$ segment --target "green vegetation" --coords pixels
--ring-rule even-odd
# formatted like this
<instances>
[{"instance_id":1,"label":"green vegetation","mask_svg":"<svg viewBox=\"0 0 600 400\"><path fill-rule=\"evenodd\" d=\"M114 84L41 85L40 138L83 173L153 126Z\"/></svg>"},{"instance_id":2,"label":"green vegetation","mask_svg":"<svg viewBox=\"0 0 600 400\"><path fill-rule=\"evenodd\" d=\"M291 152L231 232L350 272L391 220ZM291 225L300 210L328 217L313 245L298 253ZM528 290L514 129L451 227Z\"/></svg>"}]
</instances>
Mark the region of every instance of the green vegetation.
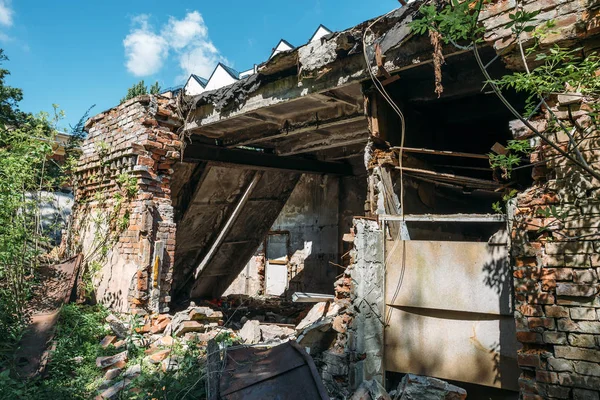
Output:
<instances>
[{"instance_id":1,"label":"green vegetation","mask_svg":"<svg viewBox=\"0 0 600 400\"><path fill-rule=\"evenodd\" d=\"M150 94L159 94L161 89L157 80L154 84L152 84L149 89L145 84L143 79L128 89L126 96L120 100L121 104L128 100L141 95Z\"/></svg>"},{"instance_id":2,"label":"green vegetation","mask_svg":"<svg viewBox=\"0 0 600 400\"><path fill-rule=\"evenodd\" d=\"M517 1L514 11L508 15L510 20L500 28L511 29L512 39L499 54L515 49L521 57L523 70L505 74L498 78L491 78L478 51L478 44L483 42L485 27L479 21L479 16L486 0L472 0L464 1L453 0L440 4L424 4L419 9L421 17L411 23L412 32L420 35L429 34L434 49L433 53L437 94L441 92L441 63L435 63L436 58L443 61L439 41L453 45L460 50L472 50L486 81L484 86L490 87L511 113L530 129L537 142L545 145L592 177L600 180L600 173L590 166L579 148L582 140L599 127L597 104L600 97L600 59L596 52L585 52L582 48L568 49L555 45L551 47L544 44L544 39L556 34L554 21L540 22L536 19L540 11L526 12L522 1ZM504 179L510 179L513 169L521 165L523 158L532 153L532 140L509 140L506 154L490 154L490 167L499 169ZM576 122L569 105L568 112L570 122L558 119L547 102L561 94L565 94L586 99L586 114L588 118L585 128ZM527 95L524 110L517 110L502 93L508 89ZM548 127L541 133L528 121L540 114L541 110L547 113L544 118L548 120ZM568 141L568 148L564 149L552 140L559 137L561 141ZM515 196L514 192L506 190L504 202ZM498 203L493 206L496 211L502 210L502 206ZM579 135L579 140L575 140L575 135Z\"/></svg>"},{"instance_id":3,"label":"green vegetation","mask_svg":"<svg viewBox=\"0 0 600 400\"><path fill-rule=\"evenodd\" d=\"M64 306L61 310L55 337L56 348L51 354L45 377L26 382L13 377L8 369L0 373L0 398L15 400L85 400L95 397L103 381L104 371L96 366L96 357L115 355L125 349L115 349L112 345L105 349L101 347L100 342L104 336L112 333L104 321L109 312L100 306L82 306L73 304ZM123 394L120 398L147 400L152 399L199 399L204 397L204 381L202 355L202 349L191 341L185 347L176 341L171 348L171 354L178 359L178 370L164 372L143 360L145 354L142 348L135 345L142 336L132 333L126 340L129 357L128 366L141 365L141 374L132 380L129 387L135 389ZM124 378L116 378L112 384L118 383ZM133 329L137 324L132 324Z\"/></svg>"},{"instance_id":4,"label":"green vegetation","mask_svg":"<svg viewBox=\"0 0 600 400\"><path fill-rule=\"evenodd\" d=\"M52 153L52 146L56 133L55 124L62 115L55 106L54 117L42 112L36 116L22 112L18 108L18 104L22 97L22 90L5 85L5 79L10 73L5 69L0 69L0 337L4 338L0 345L0 366L9 362L16 344L21 337L26 320L25 305L31 293L31 287L43 248L47 246L48 240L41 227L40 204L43 200L40 191L51 190L59 183L60 169L55 166L49 158ZM8 59L0 50L0 64Z\"/></svg>"}]
</instances>

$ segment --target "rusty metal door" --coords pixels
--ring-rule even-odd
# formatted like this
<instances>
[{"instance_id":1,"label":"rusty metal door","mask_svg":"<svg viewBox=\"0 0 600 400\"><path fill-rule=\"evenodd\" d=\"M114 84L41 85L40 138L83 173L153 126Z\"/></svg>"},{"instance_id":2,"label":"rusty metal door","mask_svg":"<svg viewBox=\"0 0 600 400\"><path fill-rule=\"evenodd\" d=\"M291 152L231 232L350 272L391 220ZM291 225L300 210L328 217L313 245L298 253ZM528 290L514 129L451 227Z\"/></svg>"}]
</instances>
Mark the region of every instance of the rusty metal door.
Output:
<instances>
[{"instance_id":1,"label":"rusty metal door","mask_svg":"<svg viewBox=\"0 0 600 400\"><path fill-rule=\"evenodd\" d=\"M404 241L395 242L391 240L386 243L386 284L385 299L386 309L385 352L384 361L386 370L405 373L413 373L513 390L518 390L517 382L519 371L516 360L517 343L513 313L511 271L508 261L508 249L505 244L493 245L483 242Z\"/></svg>"}]
</instances>

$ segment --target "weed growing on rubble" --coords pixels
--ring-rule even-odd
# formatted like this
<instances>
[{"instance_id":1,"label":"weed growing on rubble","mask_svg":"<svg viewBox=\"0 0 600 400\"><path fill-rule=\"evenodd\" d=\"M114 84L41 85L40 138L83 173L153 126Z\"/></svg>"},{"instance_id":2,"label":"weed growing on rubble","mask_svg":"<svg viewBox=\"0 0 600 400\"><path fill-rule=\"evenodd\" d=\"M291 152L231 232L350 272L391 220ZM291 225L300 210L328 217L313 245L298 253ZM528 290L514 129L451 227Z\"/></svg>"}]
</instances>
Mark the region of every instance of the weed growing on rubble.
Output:
<instances>
[{"instance_id":1,"label":"weed growing on rubble","mask_svg":"<svg viewBox=\"0 0 600 400\"><path fill-rule=\"evenodd\" d=\"M68 304L61 309L54 339L55 346L47 366L45 376L27 382L13 377L8 369L0 372L0 399L23 400L87 400L95 397L104 378L104 371L96 366L96 357L113 355L122 351L111 346L104 348L99 344L102 338L112 332L104 322L109 312L101 306L87 306ZM139 400L160 399L170 400L199 399L205 397L205 356L203 348L196 343L190 341L184 345L176 341L171 347L172 366L166 371L151 365L144 361L144 348L136 345L127 346L129 359L127 366L141 365L141 375L132 379L127 391L118 398ZM136 321L130 321L131 333L125 340L129 343L135 343L141 336L135 334ZM114 384L123 378L116 378Z\"/></svg>"}]
</instances>

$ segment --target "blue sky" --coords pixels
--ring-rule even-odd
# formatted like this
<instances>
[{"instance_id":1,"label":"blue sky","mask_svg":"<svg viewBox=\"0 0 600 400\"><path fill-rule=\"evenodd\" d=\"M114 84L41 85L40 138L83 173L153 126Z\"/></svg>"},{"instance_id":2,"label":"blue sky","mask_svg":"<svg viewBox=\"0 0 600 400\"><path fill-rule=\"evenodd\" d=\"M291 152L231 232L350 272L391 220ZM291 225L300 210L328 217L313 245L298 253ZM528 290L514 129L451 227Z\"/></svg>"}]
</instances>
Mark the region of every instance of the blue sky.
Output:
<instances>
[{"instance_id":1,"label":"blue sky","mask_svg":"<svg viewBox=\"0 0 600 400\"><path fill-rule=\"evenodd\" d=\"M74 124L90 105L97 104L91 114L98 113L117 104L132 84L142 79L147 83L158 81L163 88L183 83L190 72L208 76L216 63L222 60L239 71L266 60L281 37L297 46L306 42L320 23L335 31L353 26L365 20L385 13L399 6L398 0L310 0L286 2L270 0L250 2L246 1L188 0L157 1L149 0L95 0L62 0L51 2L36 0L0 0L0 45L11 60L4 65L12 72L8 84L24 89L23 111L50 110L53 103L59 104L67 116L62 125Z\"/></svg>"}]
</instances>

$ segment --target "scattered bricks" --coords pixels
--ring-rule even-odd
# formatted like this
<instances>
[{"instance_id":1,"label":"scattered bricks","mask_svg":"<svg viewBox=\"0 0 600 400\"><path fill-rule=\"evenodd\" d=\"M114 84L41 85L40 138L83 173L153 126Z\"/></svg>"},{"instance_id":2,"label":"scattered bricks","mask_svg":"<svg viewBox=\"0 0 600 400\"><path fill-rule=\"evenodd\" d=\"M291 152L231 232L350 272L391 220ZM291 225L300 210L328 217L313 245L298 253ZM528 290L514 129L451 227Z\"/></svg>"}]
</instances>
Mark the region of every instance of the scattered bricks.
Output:
<instances>
[{"instance_id":1,"label":"scattered bricks","mask_svg":"<svg viewBox=\"0 0 600 400\"><path fill-rule=\"evenodd\" d=\"M184 335L185 333L190 332L201 332L205 331L205 326L202 324L196 321L182 321L184 322L180 323L175 334L175 336L180 337Z\"/></svg>"},{"instance_id":2,"label":"scattered bricks","mask_svg":"<svg viewBox=\"0 0 600 400\"><path fill-rule=\"evenodd\" d=\"M560 296L583 297L590 297L595 296L598 291L597 285L588 285L567 283L558 282L556 289L556 294Z\"/></svg>"},{"instance_id":3,"label":"scattered bricks","mask_svg":"<svg viewBox=\"0 0 600 400\"><path fill-rule=\"evenodd\" d=\"M595 338L593 335L587 334L568 334L568 341L571 346L589 348L596 348Z\"/></svg>"},{"instance_id":4,"label":"scattered bricks","mask_svg":"<svg viewBox=\"0 0 600 400\"><path fill-rule=\"evenodd\" d=\"M559 382L558 373L541 370L536 370L536 380L539 382L556 384Z\"/></svg>"},{"instance_id":5,"label":"scattered bricks","mask_svg":"<svg viewBox=\"0 0 600 400\"><path fill-rule=\"evenodd\" d=\"M105 380L109 381L114 379L120 375L122 371L122 369L118 368L113 368L107 370L104 376L104 380Z\"/></svg>"},{"instance_id":6,"label":"scattered bricks","mask_svg":"<svg viewBox=\"0 0 600 400\"><path fill-rule=\"evenodd\" d=\"M546 306L544 307L545 313L547 317L552 317L556 318L569 317L569 312L567 308L561 306L557 306L554 305L550 306Z\"/></svg>"},{"instance_id":7,"label":"scattered bricks","mask_svg":"<svg viewBox=\"0 0 600 400\"><path fill-rule=\"evenodd\" d=\"M168 357L170 355L171 351L170 349L163 349L165 350L160 350L148 356L147 359L150 363L154 364L158 364Z\"/></svg>"},{"instance_id":8,"label":"scattered bricks","mask_svg":"<svg viewBox=\"0 0 600 400\"><path fill-rule=\"evenodd\" d=\"M543 340L545 343L552 344L567 344L567 334L563 332L548 332L548 331L543 333Z\"/></svg>"},{"instance_id":9,"label":"scattered bricks","mask_svg":"<svg viewBox=\"0 0 600 400\"><path fill-rule=\"evenodd\" d=\"M600 400L600 394L597 390L591 391L593 390L588 390L576 388L574 388L573 391L573 400Z\"/></svg>"},{"instance_id":10,"label":"scattered bricks","mask_svg":"<svg viewBox=\"0 0 600 400\"><path fill-rule=\"evenodd\" d=\"M582 361L573 361L575 372L583 375L587 375L600 377L600 363L594 363Z\"/></svg>"},{"instance_id":11,"label":"scattered bricks","mask_svg":"<svg viewBox=\"0 0 600 400\"><path fill-rule=\"evenodd\" d=\"M531 367L540 368L541 364L541 361L540 354L536 353L532 353L518 352L518 365L522 367Z\"/></svg>"},{"instance_id":12,"label":"scattered bricks","mask_svg":"<svg viewBox=\"0 0 600 400\"><path fill-rule=\"evenodd\" d=\"M580 307L578 308L570 308L569 310L571 319L576 320L588 320L592 321L597 319L596 310L595 308L586 308Z\"/></svg>"},{"instance_id":13,"label":"scattered bricks","mask_svg":"<svg viewBox=\"0 0 600 400\"><path fill-rule=\"evenodd\" d=\"M122 361L126 363L128 359L127 351L124 351L115 355L106 357L98 357L96 360L96 367L104 369L110 367L116 364L117 363Z\"/></svg>"},{"instance_id":14,"label":"scattered bricks","mask_svg":"<svg viewBox=\"0 0 600 400\"><path fill-rule=\"evenodd\" d=\"M108 347L112 344L116 342L117 338L118 337L114 336L108 335L109 336L105 336L100 343L100 344L102 348L106 348Z\"/></svg>"},{"instance_id":15,"label":"scattered bricks","mask_svg":"<svg viewBox=\"0 0 600 400\"><path fill-rule=\"evenodd\" d=\"M554 349L556 357L561 358L565 358L571 360L578 360L594 362L600 362L600 351L596 350L585 349L566 346L555 346Z\"/></svg>"},{"instance_id":16,"label":"scattered bricks","mask_svg":"<svg viewBox=\"0 0 600 400\"><path fill-rule=\"evenodd\" d=\"M170 323L170 319L165 319L159 322L157 321L150 329L150 333L155 334L162 333Z\"/></svg>"},{"instance_id":17,"label":"scattered bricks","mask_svg":"<svg viewBox=\"0 0 600 400\"><path fill-rule=\"evenodd\" d=\"M555 329L555 322L553 318L547 318L531 317L533 318L528 318L528 324L530 329L536 329L534 328L542 327L546 329L553 330Z\"/></svg>"},{"instance_id":18,"label":"scattered bricks","mask_svg":"<svg viewBox=\"0 0 600 400\"><path fill-rule=\"evenodd\" d=\"M550 370L560 372L570 372L574 371L573 362L571 361L559 358L550 357L547 360L548 365Z\"/></svg>"}]
</instances>

